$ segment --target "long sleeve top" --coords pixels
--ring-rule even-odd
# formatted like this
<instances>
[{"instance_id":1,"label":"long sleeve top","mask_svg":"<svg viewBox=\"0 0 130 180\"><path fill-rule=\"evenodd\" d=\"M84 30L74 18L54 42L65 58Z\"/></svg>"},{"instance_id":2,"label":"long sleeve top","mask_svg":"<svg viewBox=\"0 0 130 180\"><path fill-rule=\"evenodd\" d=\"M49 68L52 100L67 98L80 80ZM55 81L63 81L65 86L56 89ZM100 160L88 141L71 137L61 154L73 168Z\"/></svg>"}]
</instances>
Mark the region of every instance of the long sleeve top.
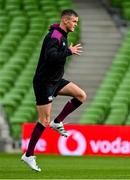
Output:
<instances>
[{"instance_id":1,"label":"long sleeve top","mask_svg":"<svg viewBox=\"0 0 130 180\"><path fill-rule=\"evenodd\" d=\"M39 59L35 74L34 76L33 83L39 83L50 82L54 83L59 81L63 76L64 72L64 66L66 61L66 57L72 55L72 53L70 49L68 48L67 37L67 33L59 27L59 24L52 24L50 28L48 33L45 37L43 41L43 42Z\"/></svg>"}]
</instances>

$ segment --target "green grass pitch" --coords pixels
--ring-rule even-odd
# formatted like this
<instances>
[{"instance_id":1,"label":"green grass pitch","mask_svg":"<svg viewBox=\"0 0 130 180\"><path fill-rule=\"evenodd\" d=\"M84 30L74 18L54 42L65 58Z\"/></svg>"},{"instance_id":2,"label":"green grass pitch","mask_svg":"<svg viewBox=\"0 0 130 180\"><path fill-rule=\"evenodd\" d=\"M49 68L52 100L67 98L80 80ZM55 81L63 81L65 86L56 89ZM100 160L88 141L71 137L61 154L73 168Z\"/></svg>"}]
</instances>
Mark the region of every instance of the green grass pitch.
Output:
<instances>
[{"instance_id":1,"label":"green grass pitch","mask_svg":"<svg viewBox=\"0 0 130 180\"><path fill-rule=\"evenodd\" d=\"M0 156L0 179L130 179L130 158L128 157L110 157L88 156L78 157L66 156L44 155L37 155L37 161L39 165L42 169L42 172L36 172L27 167L27 165L20 161L21 154L9 154L1 153Z\"/></svg>"}]
</instances>

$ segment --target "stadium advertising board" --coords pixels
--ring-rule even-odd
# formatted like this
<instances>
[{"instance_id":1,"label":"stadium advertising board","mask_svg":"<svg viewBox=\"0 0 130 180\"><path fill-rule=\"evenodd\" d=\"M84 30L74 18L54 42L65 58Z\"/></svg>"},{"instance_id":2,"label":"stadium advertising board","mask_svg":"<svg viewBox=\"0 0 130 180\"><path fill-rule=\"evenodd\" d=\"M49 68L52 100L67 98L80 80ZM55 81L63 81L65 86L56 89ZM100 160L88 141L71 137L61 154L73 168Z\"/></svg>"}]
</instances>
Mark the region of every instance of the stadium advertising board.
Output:
<instances>
[{"instance_id":1,"label":"stadium advertising board","mask_svg":"<svg viewBox=\"0 0 130 180\"><path fill-rule=\"evenodd\" d=\"M67 138L61 136L55 131L48 127L42 135L37 144L35 149L35 153L57 154L66 155L98 155L125 155L129 156L130 154L130 126L114 126L94 125L65 125L65 129L69 132L70 136ZM22 140L22 152L26 151L31 133L33 128L35 124L33 123L25 123L24 125L23 123Z\"/></svg>"}]
</instances>

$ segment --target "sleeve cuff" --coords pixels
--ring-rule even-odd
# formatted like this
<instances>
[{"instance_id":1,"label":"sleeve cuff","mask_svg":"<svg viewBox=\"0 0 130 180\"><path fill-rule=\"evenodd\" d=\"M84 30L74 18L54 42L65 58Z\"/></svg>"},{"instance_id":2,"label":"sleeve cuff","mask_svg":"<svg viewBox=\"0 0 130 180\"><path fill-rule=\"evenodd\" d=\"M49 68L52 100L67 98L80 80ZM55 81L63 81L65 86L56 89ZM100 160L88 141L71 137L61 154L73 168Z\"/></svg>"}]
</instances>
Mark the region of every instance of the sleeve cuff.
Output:
<instances>
[{"instance_id":1,"label":"sleeve cuff","mask_svg":"<svg viewBox=\"0 0 130 180\"><path fill-rule=\"evenodd\" d=\"M68 48L68 54L69 56L72 55L72 51Z\"/></svg>"}]
</instances>

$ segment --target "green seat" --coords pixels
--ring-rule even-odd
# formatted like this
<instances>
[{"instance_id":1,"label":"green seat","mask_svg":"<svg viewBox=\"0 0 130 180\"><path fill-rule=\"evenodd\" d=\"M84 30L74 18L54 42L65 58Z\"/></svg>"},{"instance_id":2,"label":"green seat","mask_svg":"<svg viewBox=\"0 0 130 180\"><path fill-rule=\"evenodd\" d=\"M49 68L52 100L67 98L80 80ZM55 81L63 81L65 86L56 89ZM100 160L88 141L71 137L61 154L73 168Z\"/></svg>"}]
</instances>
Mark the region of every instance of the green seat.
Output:
<instances>
[{"instance_id":1,"label":"green seat","mask_svg":"<svg viewBox=\"0 0 130 180\"><path fill-rule=\"evenodd\" d=\"M110 117L109 115L109 119L108 117L104 123L106 125L123 125L125 121L125 116L121 115L111 115Z\"/></svg>"},{"instance_id":2,"label":"green seat","mask_svg":"<svg viewBox=\"0 0 130 180\"><path fill-rule=\"evenodd\" d=\"M11 120L12 124L13 123L19 124L18 123L20 124L25 122L29 122L33 117L34 116L30 113L26 112L21 112L17 111L14 115L15 118L12 117Z\"/></svg>"},{"instance_id":3,"label":"green seat","mask_svg":"<svg viewBox=\"0 0 130 180\"><path fill-rule=\"evenodd\" d=\"M15 94L17 94L21 96L22 98L26 93L26 89L24 88L20 88L16 86L12 89L12 93Z\"/></svg>"},{"instance_id":4,"label":"green seat","mask_svg":"<svg viewBox=\"0 0 130 180\"><path fill-rule=\"evenodd\" d=\"M111 101L111 100L110 96L104 96L100 95L100 96L97 95L93 101L93 103L97 102L108 103L108 105Z\"/></svg>"},{"instance_id":5,"label":"green seat","mask_svg":"<svg viewBox=\"0 0 130 180\"><path fill-rule=\"evenodd\" d=\"M25 99L22 101L22 105L25 106L30 106L34 107L35 101L32 100L34 99Z\"/></svg>"},{"instance_id":6,"label":"green seat","mask_svg":"<svg viewBox=\"0 0 130 180\"><path fill-rule=\"evenodd\" d=\"M0 0L0 9L3 9L4 5L4 0Z\"/></svg>"},{"instance_id":7,"label":"green seat","mask_svg":"<svg viewBox=\"0 0 130 180\"><path fill-rule=\"evenodd\" d=\"M122 5L122 0L111 0L110 3L111 1L111 6L116 7L121 7Z\"/></svg>"},{"instance_id":8,"label":"green seat","mask_svg":"<svg viewBox=\"0 0 130 180\"><path fill-rule=\"evenodd\" d=\"M31 12L35 11L39 11L38 10L37 4L26 4L25 6L24 4L24 9L28 12L29 11L33 11Z\"/></svg>"},{"instance_id":9,"label":"green seat","mask_svg":"<svg viewBox=\"0 0 130 180\"><path fill-rule=\"evenodd\" d=\"M0 50L0 70L4 64L8 61L9 57L9 53L7 52L1 52Z\"/></svg>"},{"instance_id":10,"label":"green seat","mask_svg":"<svg viewBox=\"0 0 130 180\"><path fill-rule=\"evenodd\" d=\"M11 57L9 62L14 65L17 65L15 67L18 67L19 70L22 70L23 67L25 66L28 61L26 58L20 57L19 56L15 54L15 56L13 56L12 58ZM20 67L21 67L21 68ZM20 68L20 69L19 68Z\"/></svg>"},{"instance_id":11,"label":"green seat","mask_svg":"<svg viewBox=\"0 0 130 180\"><path fill-rule=\"evenodd\" d=\"M34 106L23 106L21 105L19 109L20 112L24 112L29 113L33 115L35 114L36 110Z\"/></svg>"},{"instance_id":12,"label":"green seat","mask_svg":"<svg viewBox=\"0 0 130 180\"><path fill-rule=\"evenodd\" d=\"M130 20L130 2L123 2L122 5L122 10L123 16L126 20Z\"/></svg>"},{"instance_id":13,"label":"green seat","mask_svg":"<svg viewBox=\"0 0 130 180\"><path fill-rule=\"evenodd\" d=\"M9 90L9 86L11 86L7 83L6 87L5 85L2 87L0 87L0 99L3 99L4 94Z\"/></svg>"},{"instance_id":14,"label":"green seat","mask_svg":"<svg viewBox=\"0 0 130 180\"><path fill-rule=\"evenodd\" d=\"M93 117L93 115L96 117L95 121L97 121L97 123L101 123L104 119L105 115L105 110L102 108L96 107L95 107L88 109L88 110L86 114L86 119L87 119L91 120L88 118ZM97 118L98 117L98 120Z\"/></svg>"},{"instance_id":15,"label":"green seat","mask_svg":"<svg viewBox=\"0 0 130 180\"><path fill-rule=\"evenodd\" d=\"M118 109L122 107L127 107L127 104L123 102L120 102L112 101L110 105L111 110L112 109L115 108L113 109Z\"/></svg>"},{"instance_id":16,"label":"green seat","mask_svg":"<svg viewBox=\"0 0 130 180\"><path fill-rule=\"evenodd\" d=\"M99 122L99 120L101 116L98 114L88 113L88 114L86 113L88 112L84 113L80 120L80 123L83 124L98 124Z\"/></svg>"},{"instance_id":17,"label":"green seat","mask_svg":"<svg viewBox=\"0 0 130 180\"><path fill-rule=\"evenodd\" d=\"M14 126L12 123L10 130L11 128L11 134L14 139L17 140L21 139L22 130L22 126L18 124L14 124Z\"/></svg>"},{"instance_id":18,"label":"green seat","mask_svg":"<svg viewBox=\"0 0 130 180\"><path fill-rule=\"evenodd\" d=\"M71 1L61 0L59 1L57 1L57 3L60 8L61 9L65 9L73 7L72 6L72 2Z\"/></svg>"},{"instance_id":19,"label":"green seat","mask_svg":"<svg viewBox=\"0 0 130 180\"><path fill-rule=\"evenodd\" d=\"M55 17L57 17L57 12L56 11L52 11L51 13L51 11L47 11L45 14L46 17L50 19L50 18Z\"/></svg>"},{"instance_id":20,"label":"green seat","mask_svg":"<svg viewBox=\"0 0 130 180\"><path fill-rule=\"evenodd\" d=\"M112 124L119 125L124 124L128 114L128 105L124 103L125 104L121 104L119 105L118 103L118 106L116 106L111 109L109 114L105 122L105 124Z\"/></svg>"},{"instance_id":21,"label":"green seat","mask_svg":"<svg viewBox=\"0 0 130 180\"><path fill-rule=\"evenodd\" d=\"M39 0L40 4L40 5L47 6L51 6L55 5L56 1L54 0L49 1L47 0Z\"/></svg>"},{"instance_id":22,"label":"green seat","mask_svg":"<svg viewBox=\"0 0 130 180\"><path fill-rule=\"evenodd\" d=\"M2 72L2 76L7 76L12 77L12 79L17 77L17 71L14 71L17 69L13 69L9 68L11 69L5 68Z\"/></svg>"},{"instance_id":23,"label":"green seat","mask_svg":"<svg viewBox=\"0 0 130 180\"><path fill-rule=\"evenodd\" d=\"M3 74L5 75L0 77L0 81L4 81L10 84L11 85L15 84L14 83L14 79L13 78L8 76L8 74Z\"/></svg>"},{"instance_id":24,"label":"green seat","mask_svg":"<svg viewBox=\"0 0 130 180\"><path fill-rule=\"evenodd\" d=\"M130 125L130 114L129 114L126 120L125 125Z\"/></svg>"},{"instance_id":25,"label":"green seat","mask_svg":"<svg viewBox=\"0 0 130 180\"><path fill-rule=\"evenodd\" d=\"M21 8L20 7L18 4L7 4L6 6L6 10L9 11L13 11Z\"/></svg>"},{"instance_id":26,"label":"green seat","mask_svg":"<svg viewBox=\"0 0 130 180\"><path fill-rule=\"evenodd\" d=\"M106 82L105 82L101 84L100 88L104 90L116 91L117 87L117 85L115 84L110 84Z\"/></svg>"},{"instance_id":27,"label":"green seat","mask_svg":"<svg viewBox=\"0 0 130 180\"><path fill-rule=\"evenodd\" d=\"M91 114L93 115L88 115L86 118L85 114L82 118L81 116L80 123L81 124L98 124L99 116L97 115L95 115Z\"/></svg>"},{"instance_id":28,"label":"green seat","mask_svg":"<svg viewBox=\"0 0 130 180\"><path fill-rule=\"evenodd\" d=\"M128 97L127 96L123 96L125 97L119 95L118 97L118 95L113 98L113 102L123 103L127 104L129 101Z\"/></svg>"},{"instance_id":29,"label":"green seat","mask_svg":"<svg viewBox=\"0 0 130 180\"><path fill-rule=\"evenodd\" d=\"M30 85L27 81L27 83L19 81L17 81L15 85L19 88L26 89L26 91L27 91L31 84Z\"/></svg>"},{"instance_id":30,"label":"green seat","mask_svg":"<svg viewBox=\"0 0 130 180\"><path fill-rule=\"evenodd\" d=\"M18 54L19 58L27 59L26 60L27 62L28 58L29 60L30 54L26 52L20 52L18 48L17 56Z\"/></svg>"},{"instance_id":31,"label":"green seat","mask_svg":"<svg viewBox=\"0 0 130 180\"><path fill-rule=\"evenodd\" d=\"M12 46L3 45L1 45L0 50L1 51L5 52L11 55L12 53L13 55L14 49Z\"/></svg>"},{"instance_id":32,"label":"green seat","mask_svg":"<svg viewBox=\"0 0 130 180\"><path fill-rule=\"evenodd\" d=\"M17 105L16 101L11 100L10 102L10 99L6 98L2 100L1 103L3 106L8 117L9 117L14 113L12 112L16 111L17 107Z\"/></svg>"},{"instance_id":33,"label":"green seat","mask_svg":"<svg viewBox=\"0 0 130 180\"><path fill-rule=\"evenodd\" d=\"M19 104L21 102L22 98L21 94L14 94L11 92L5 96L4 99L4 104L6 102L7 104L7 101L13 101L17 103L15 104Z\"/></svg>"}]
</instances>

